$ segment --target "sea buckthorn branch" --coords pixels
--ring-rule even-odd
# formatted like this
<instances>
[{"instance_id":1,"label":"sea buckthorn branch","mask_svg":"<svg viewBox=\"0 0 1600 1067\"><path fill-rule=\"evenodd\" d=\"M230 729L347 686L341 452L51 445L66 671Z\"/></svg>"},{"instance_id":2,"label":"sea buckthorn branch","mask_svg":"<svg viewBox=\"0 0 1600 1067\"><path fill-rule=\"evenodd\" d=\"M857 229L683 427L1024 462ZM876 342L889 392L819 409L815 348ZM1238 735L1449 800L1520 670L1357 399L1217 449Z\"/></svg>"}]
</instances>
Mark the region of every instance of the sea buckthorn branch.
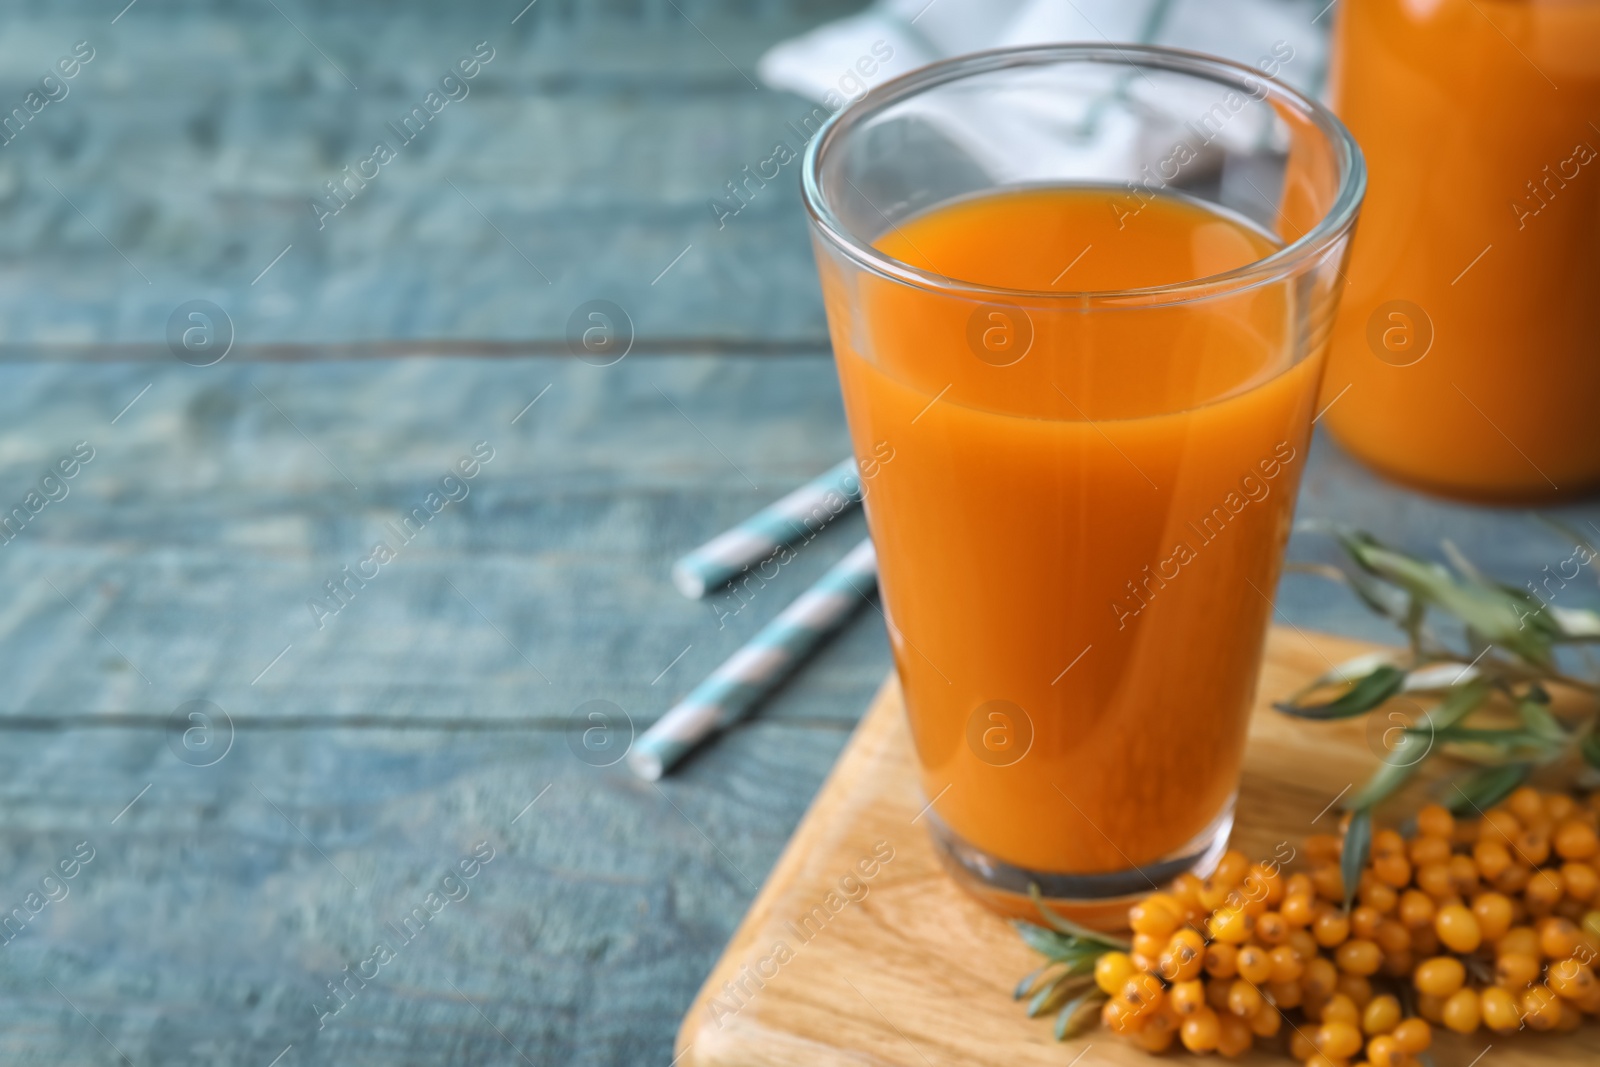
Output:
<instances>
[{"instance_id":1,"label":"sea buckthorn branch","mask_svg":"<svg viewBox=\"0 0 1600 1067\"><path fill-rule=\"evenodd\" d=\"M1084 1028L1097 1011L1102 1024L1153 1053L1180 1045L1192 1052L1240 1056L1260 1042L1279 1044L1309 1067L1342 1067L1364 1061L1379 1067L1417 1067L1437 1025L1459 1033L1573 1029L1600 1010L1600 987L1592 967L1600 956L1600 793L1583 798L1521 786L1489 809L1459 818L1443 805L1429 804L1418 812L1410 839L1391 829L1360 828L1360 813L1346 815L1339 835L1313 834L1300 850L1281 844L1272 860L1252 864L1238 851L1229 851L1205 880L1188 873L1129 909L1132 940L1117 948L1112 938L1056 919L1038 902L1048 927L1018 924L1034 947L1047 946L1054 968L1065 963L1075 980L1056 1028L1059 1037ZM1309 869L1286 875L1282 867L1302 857ZM1369 840L1362 861L1351 861L1363 832ZM1042 971L1026 979L1017 996L1026 995ZM1083 989L1086 970L1092 970L1093 988Z\"/></svg>"}]
</instances>

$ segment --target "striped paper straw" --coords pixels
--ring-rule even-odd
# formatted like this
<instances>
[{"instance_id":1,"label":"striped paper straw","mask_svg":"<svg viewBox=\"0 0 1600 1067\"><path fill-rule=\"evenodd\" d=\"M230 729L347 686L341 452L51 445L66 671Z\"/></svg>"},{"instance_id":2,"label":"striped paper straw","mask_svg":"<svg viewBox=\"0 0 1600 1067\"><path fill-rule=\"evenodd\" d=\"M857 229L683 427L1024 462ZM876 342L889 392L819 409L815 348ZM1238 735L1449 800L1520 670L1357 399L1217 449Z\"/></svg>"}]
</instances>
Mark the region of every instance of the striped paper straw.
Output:
<instances>
[{"instance_id":1,"label":"striped paper straw","mask_svg":"<svg viewBox=\"0 0 1600 1067\"><path fill-rule=\"evenodd\" d=\"M822 578L758 632L754 637L639 737L626 758L631 769L645 780L656 781L688 752L710 736L747 716L755 705L817 645L840 626L877 584L876 556L870 540L863 540Z\"/></svg>"},{"instance_id":2,"label":"striped paper straw","mask_svg":"<svg viewBox=\"0 0 1600 1067\"><path fill-rule=\"evenodd\" d=\"M846 460L679 559L672 568L673 582L684 595L696 599L732 580L747 567L766 559L779 548L817 530L862 499L862 485L854 459Z\"/></svg>"}]
</instances>

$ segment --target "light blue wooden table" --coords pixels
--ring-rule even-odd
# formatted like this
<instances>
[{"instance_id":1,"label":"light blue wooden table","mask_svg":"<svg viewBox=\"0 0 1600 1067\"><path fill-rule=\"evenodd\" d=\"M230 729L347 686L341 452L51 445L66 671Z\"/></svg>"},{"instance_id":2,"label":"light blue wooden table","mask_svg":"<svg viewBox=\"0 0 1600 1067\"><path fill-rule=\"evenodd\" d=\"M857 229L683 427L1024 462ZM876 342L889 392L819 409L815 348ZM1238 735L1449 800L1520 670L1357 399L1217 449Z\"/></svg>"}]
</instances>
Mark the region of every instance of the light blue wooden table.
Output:
<instances>
[{"instance_id":1,"label":"light blue wooden table","mask_svg":"<svg viewBox=\"0 0 1600 1067\"><path fill-rule=\"evenodd\" d=\"M861 536L859 515L822 537L725 628L666 579L674 556L836 461L848 445L792 173L720 230L706 202L808 105L747 81L765 46L842 10L828 3L554 0L503 3L67 0L0 17L0 103L13 107L80 40L95 54L0 152L0 504L22 503L49 467L81 446L94 454L0 551L0 915L14 915L0 948L0 1060L8 1064L666 1064L676 1024L890 664L878 614L865 612L755 717L658 788L573 755L571 713L586 700L614 701L642 729ZM1516 584L1567 553L1524 512L1449 505L1379 483L1318 439L1300 513L1348 518L1415 550L1446 537ZM309 203L482 40L494 51L470 87L321 228ZM493 457L379 572L338 604L325 592L474 448ZM635 324L635 351L611 367L566 357L567 318L592 298L620 303ZM214 303L232 324L233 350L212 367L180 363L167 345L168 319L190 300ZM1387 637L1335 589L1294 577L1279 591L1283 616L1302 626ZM1321 556L1326 548L1297 538L1292 555Z\"/></svg>"}]
</instances>

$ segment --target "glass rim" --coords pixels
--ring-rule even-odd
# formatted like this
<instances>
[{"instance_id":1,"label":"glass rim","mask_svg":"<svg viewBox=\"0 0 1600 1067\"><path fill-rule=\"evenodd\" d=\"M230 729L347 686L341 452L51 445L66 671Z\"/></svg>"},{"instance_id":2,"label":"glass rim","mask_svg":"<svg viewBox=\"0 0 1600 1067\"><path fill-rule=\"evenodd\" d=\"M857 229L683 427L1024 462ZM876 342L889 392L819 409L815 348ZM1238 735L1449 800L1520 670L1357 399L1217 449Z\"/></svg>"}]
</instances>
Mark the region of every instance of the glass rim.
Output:
<instances>
[{"instance_id":1,"label":"glass rim","mask_svg":"<svg viewBox=\"0 0 1600 1067\"><path fill-rule=\"evenodd\" d=\"M1327 107L1259 70L1231 60L1198 52L1161 46L1106 44L1060 44L992 49L941 60L883 83L829 117L806 148L801 167L801 198L816 230L858 265L880 275L926 290L963 295L984 301L1061 302L1107 306L1149 306L1200 299L1286 278L1319 259L1352 228L1366 189L1366 170L1363 155L1352 134ZM1265 102L1283 103L1315 126L1329 142L1338 168L1339 185L1329 209L1306 233L1262 258L1225 272L1157 286L1081 291L1024 289L987 285L922 270L886 254L852 234L829 205L819 178L821 159L834 143L865 121L897 103L932 88L972 76L1015 67L1056 65L1065 62L1094 63L1129 71L1143 67L1197 76Z\"/></svg>"}]
</instances>

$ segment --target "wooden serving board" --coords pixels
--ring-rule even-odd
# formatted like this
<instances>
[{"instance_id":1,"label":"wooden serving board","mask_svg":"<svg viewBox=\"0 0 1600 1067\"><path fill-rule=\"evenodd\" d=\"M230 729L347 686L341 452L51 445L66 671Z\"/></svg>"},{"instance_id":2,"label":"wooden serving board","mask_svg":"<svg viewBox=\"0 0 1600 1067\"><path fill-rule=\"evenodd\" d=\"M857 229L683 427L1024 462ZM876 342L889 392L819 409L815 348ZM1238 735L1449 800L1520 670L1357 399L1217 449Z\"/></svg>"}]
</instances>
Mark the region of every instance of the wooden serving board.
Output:
<instances>
[{"instance_id":1,"label":"wooden serving board","mask_svg":"<svg viewBox=\"0 0 1600 1067\"><path fill-rule=\"evenodd\" d=\"M676 1063L701 1067L930 1067L979 1063L1064 1067L1092 1046L1094 1064L1149 1065L1149 1056L1097 1027L1073 1042L1054 1042L1051 1018L1029 1019L1010 993L1018 979L1041 963L1004 921L967 896L941 867L919 815L923 807L897 683L891 678L881 690L687 1015L679 1032ZM1363 780L1377 760L1367 737L1386 725L1377 717L1322 724L1291 720L1268 706L1318 674L1375 646L1293 629L1274 629L1269 642L1250 733L1233 842L1252 857L1270 857L1282 841L1298 848L1306 834L1335 830L1340 792ZM1573 1034L1441 1035L1434 1044L1436 1067L1467 1067L1492 1043L1492 1067L1590 1063L1600 1051L1600 1023ZM1288 1063L1286 1053L1263 1047L1244 1062ZM1421 774L1408 792L1418 801L1430 776Z\"/></svg>"}]
</instances>

